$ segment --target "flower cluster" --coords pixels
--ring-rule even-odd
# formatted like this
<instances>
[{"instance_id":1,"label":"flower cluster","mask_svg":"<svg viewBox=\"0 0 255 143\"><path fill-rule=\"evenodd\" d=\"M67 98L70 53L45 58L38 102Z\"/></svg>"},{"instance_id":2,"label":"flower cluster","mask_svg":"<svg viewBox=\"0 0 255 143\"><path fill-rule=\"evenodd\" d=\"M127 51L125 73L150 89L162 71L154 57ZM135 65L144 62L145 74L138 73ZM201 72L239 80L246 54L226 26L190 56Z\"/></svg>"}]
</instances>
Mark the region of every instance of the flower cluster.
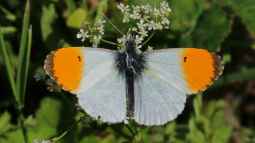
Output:
<instances>
[{"instance_id":1,"label":"flower cluster","mask_svg":"<svg viewBox=\"0 0 255 143\"><path fill-rule=\"evenodd\" d=\"M80 38L83 43L86 39L88 39L93 43L93 47L97 47L97 46L102 38L102 37L104 34L104 26L105 20L100 19L95 22L93 26L88 25L88 24L84 26L84 28L79 31L76 36L79 40Z\"/></svg>"},{"instance_id":2,"label":"flower cluster","mask_svg":"<svg viewBox=\"0 0 255 143\"><path fill-rule=\"evenodd\" d=\"M144 5L131 5L131 6L120 3L117 7L121 12L123 15L122 23L128 23L129 26L127 34L123 35L122 37L117 39L118 44L117 45L121 48L125 46L125 43L131 34L132 35L136 45L137 49L139 49L144 45L143 41L144 43L145 38L149 36L151 31L159 30L168 29L170 24L169 17L171 10L167 2L166 1L162 1L158 7L154 7L148 4ZM82 40L80 41L84 42L87 39L91 39L89 40L93 43L93 47L97 47L104 34L104 25L105 21L103 20L99 20L94 23L93 27L89 27L89 25L84 29L80 29L80 31L77 35L77 38ZM148 38L149 39L152 37ZM107 40L102 40L105 41Z\"/></svg>"},{"instance_id":3,"label":"flower cluster","mask_svg":"<svg viewBox=\"0 0 255 143\"><path fill-rule=\"evenodd\" d=\"M125 5L121 3L117 6L119 10L123 13L123 23L127 23L133 21L135 21L136 24L132 27L129 28L129 32L136 33L135 40L138 49L139 48L143 46L141 45L145 38L146 37L148 36L150 31L157 30L169 29L169 26L170 22L168 18L170 14L171 10L167 2L163 1L162 3L161 1L159 8L153 7L149 4L145 5L135 5L133 6ZM122 38L123 39L128 36L126 35L125 35L117 41L120 42L118 43L123 42Z\"/></svg>"}]
</instances>

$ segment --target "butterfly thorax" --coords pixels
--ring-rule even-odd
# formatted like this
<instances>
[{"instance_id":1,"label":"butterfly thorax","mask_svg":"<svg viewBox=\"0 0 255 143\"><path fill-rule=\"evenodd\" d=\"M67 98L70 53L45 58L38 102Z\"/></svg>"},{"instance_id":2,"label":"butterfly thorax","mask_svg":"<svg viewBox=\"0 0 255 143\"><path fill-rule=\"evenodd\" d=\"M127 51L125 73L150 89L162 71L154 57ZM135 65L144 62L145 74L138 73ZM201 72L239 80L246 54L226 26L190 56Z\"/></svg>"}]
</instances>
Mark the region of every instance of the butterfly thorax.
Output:
<instances>
[{"instance_id":1,"label":"butterfly thorax","mask_svg":"<svg viewBox=\"0 0 255 143\"><path fill-rule=\"evenodd\" d=\"M132 38L126 41L124 49L119 51L118 52L115 59L116 67L120 74L123 75L127 76L131 74L136 78L141 75L143 71L145 68L145 56L143 53L139 53L136 47L135 41Z\"/></svg>"}]
</instances>

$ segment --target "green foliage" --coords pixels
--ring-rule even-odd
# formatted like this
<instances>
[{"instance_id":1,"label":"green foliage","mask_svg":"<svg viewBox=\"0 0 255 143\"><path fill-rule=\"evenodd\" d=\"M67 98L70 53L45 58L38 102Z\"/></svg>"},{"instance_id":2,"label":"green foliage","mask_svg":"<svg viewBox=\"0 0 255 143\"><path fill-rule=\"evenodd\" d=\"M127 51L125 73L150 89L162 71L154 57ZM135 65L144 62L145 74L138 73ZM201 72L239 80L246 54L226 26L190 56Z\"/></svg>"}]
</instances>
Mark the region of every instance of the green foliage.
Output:
<instances>
[{"instance_id":1,"label":"green foliage","mask_svg":"<svg viewBox=\"0 0 255 143\"><path fill-rule=\"evenodd\" d=\"M202 143L206 142L215 143L223 143L228 142L228 141L231 136L232 128L225 120L221 120L225 118L224 111L224 102L220 101L214 102L210 102L206 108L205 109L203 108L201 96L197 96L194 103L195 115L195 116L190 118L189 123L189 129L190 131L187 137L188 142L195 143Z\"/></svg>"},{"instance_id":2,"label":"green foliage","mask_svg":"<svg viewBox=\"0 0 255 143\"><path fill-rule=\"evenodd\" d=\"M202 13L204 8L205 2L204 0L194 0L186 1L172 0L169 2L173 12L172 17L172 27L173 31L181 32L185 32L184 33L192 31L194 27L195 27L199 17Z\"/></svg>"},{"instance_id":3,"label":"green foliage","mask_svg":"<svg viewBox=\"0 0 255 143\"><path fill-rule=\"evenodd\" d=\"M244 0L246 1L238 0L226 0L228 5L232 7L234 12L241 18L243 23L247 26L248 30L254 35L255 29L255 23L254 19L255 13L255 2L252 0Z\"/></svg>"},{"instance_id":4,"label":"green foliage","mask_svg":"<svg viewBox=\"0 0 255 143\"><path fill-rule=\"evenodd\" d=\"M231 24L232 22L230 18L228 18L226 14L223 9L222 9L218 6L215 5L208 9L201 15L199 20L196 24L196 26L193 30L191 34L186 34L188 35L183 38L185 40L189 40L188 44L184 43L187 44L184 46L192 45L195 47L208 47L206 48L212 51L217 51L221 48L221 44L224 40L229 34L231 30Z\"/></svg>"},{"instance_id":5,"label":"green foliage","mask_svg":"<svg viewBox=\"0 0 255 143\"><path fill-rule=\"evenodd\" d=\"M114 41L121 36L116 30L113 24L122 31L126 30L127 26L122 24L120 12L116 8L117 2L112 0L103 0L99 1L93 0L63 0L29 1L25 4L18 0L0 1L0 87L1 91L0 112L0 143L31 143L36 140L50 140L57 143L94 143L101 142L105 143L118 142L149 142L158 143L162 142L181 143L227 143L233 141L247 143L254 143L255 139L254 121L251 116L255 113L248 110L250 106L254 109L254 103L247 107L244 99L254 95L255 65L254 53L255 11L255 0L168 0L172 12L169 18L171 23L170 31L157 32L149 44L158 48L175 47L198 47L207 49L214 52L219 51L223 53L223 62L226 66L226 70L214 86L202 95L195 95L194 99L189 98L192 104L188 103L185 110L178 119L163 126L155 127L143 127L134 123L111 125L96 121L78 109L75 95L64 93L51 93L47 90L44 75L41 80L36 81L32 78L38 69L42 69L43 61L47 52L62 46L81 46L88 43L78 43L75 35L85 23L93 23L99 19L107 17L106 22L105 39ZM156 6L163 0L122 0L127 4L150 4ZM99 47L117 49L113 46L101 43ZM244 111L249 113L242 117ZM33 36L32 30L33 23Z\"/></svg>"},{"instance_id":6,"label":"green foliage","mask_svg":"<svg viewBox=\"0 0 255 143\"><path fill-rule=\"evenodd\" d=\"M67 25L70 27L75 28L79 29L78 28L82 27L83 22L87 20L86 17L87 19L87 13L85 9L80 8L76 9L71 15L70 14L67 20Z\"/></svg>"},{"instance_id":7,"label":"green foliage","mask_svg":"<svg viewBox=\"0 0 255 143\"><path fill-rule=\"evenodd\" d=\"M42 37L45 42L47 39L53 31L53 30L52 26L57 17L57 15L55 11L55 5L53 4L48 5L50 6L43 6L42 9L42 13L43 11L41 21Z\"/></svg>"}]
</instances>

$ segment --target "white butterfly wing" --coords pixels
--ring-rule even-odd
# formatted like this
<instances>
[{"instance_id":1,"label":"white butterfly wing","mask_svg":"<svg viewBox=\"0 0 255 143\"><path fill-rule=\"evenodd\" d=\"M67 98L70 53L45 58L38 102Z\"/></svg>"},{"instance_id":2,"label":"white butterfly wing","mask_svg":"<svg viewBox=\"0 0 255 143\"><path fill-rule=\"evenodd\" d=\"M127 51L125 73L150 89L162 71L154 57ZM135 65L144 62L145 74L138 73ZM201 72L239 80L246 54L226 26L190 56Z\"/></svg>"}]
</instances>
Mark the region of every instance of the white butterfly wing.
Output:
<instances>
[{"instance_id":1,"label":"white butterfly wing","mask_svg":"<svg viewBox=\"0 0 255 143\"><path fill-rule=\"evenodd\" d=\"M185 105L186 99L186 93L189 92L187 88L180 68L179 49L173 49L169 50L159 50L155 52L148 53L147 58L147 68L141 78L135 82L135 100L134 117L135 121L140 124L149 125L161 125L166 123L176 118L183 110Z\"/></svg>"},{"instance_id":2,"label":"white butterfly wing","mask_svg":"<svg viewBox=\"0 0 255 143\"><path fill-rule=\"evenodd\" d=\"M126 100L125 87L125 83L122 78L118 73L114 66L114 52L109 50L93 48L84 48L84 58L85 63L83 76L80 88L78 92L77 92L79 103L84 110L91 116L95 118L100 118L101 121L112 123L122 122L125 118L126 114Z\"/></svg>"}]
</instances>

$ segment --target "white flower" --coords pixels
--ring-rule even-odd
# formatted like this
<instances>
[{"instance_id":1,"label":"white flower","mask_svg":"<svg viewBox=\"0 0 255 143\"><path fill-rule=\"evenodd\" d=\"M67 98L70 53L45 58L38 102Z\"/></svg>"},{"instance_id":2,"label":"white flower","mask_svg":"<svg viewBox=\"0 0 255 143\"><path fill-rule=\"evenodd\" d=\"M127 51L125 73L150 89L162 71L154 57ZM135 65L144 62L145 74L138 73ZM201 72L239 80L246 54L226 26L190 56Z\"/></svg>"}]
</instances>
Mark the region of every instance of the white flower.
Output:
<instances>
[{"instance_id":1,"label":"white flower","mask_svg":"<svg viewBox=\"0 0 255 143\"><path fill-rule=\"evenodd\" d=\"M166 1L162 1L160 4L160 8L161 12L162 13L166 14L172 12L172 11L169 6L167 2Z\"/></svg>"},{"instance_id":2,"label":"white flower","mask_svg":"<svg viewBox=\"0 0 255 143\"><path fill-rule=\"evenodd\" d=\"M137 47L139 47L139 45L143 42L144 38L142 36L136 35L135 38L135 42Z\"/></svg>"},{"instance_id":3,"label":"white flower","mask_svg":"<svg viewBox=\"0 0 255 143\"><path fill-rule=\"evenodd\" d=\"M136 23L135 24L134 26L129 28L129 32L130 31L137 33L139 38L136 38L137 48L141 44L144 39L148 36L150 31L154 30L158 30L169 29L170 22L168 18L169 14L170 14L171 10L167 2L166 1L162 1L159 7L153 7L148 4L144 5L139 5L131 6L125 5L121 3L117 6L121 11L123 15L123 21L124 23L128 22L132 20Z\"/></svg>"},{"instance_id":4,"label":"white flower","mask_svg":"<svg viewBox=\"0 0 255 143\"><path fill-rule=\"evenodd\" d=\"M128 36L127 35L123 35L122 37L117 39L117 42L122 46L124 46L127 40Z\"/></svg>"},{"instance_id":5,"label":"white flower","mask_svg":"<svg viewBox=\"0 0 255 143\"><path fill-rule=\"evenodd\" d=\"M99 20L95 23L94 27L96 28L94 28L98 34L103 35L104 35L104 28L105 20L101 20L103 19Z\"/></svg>"},{"instance_id":6,"label":"white flower","mask_svg":"<svg viewBox=\"0 0 255 143\"><path fill-rule=\"evenodd\" d=\"M89 38L88 31L84 31L84 29L80 29L80 30L76 35L77 39L81 39L82 42L84 42L86 38Z\"/></svg>"},{"instance_id":7,"label":"white flower","mask_svg":"<svg viewBox=\"0 0 255 143\"><path fill-rule=\"evenodd\" d=\"M130 16L129 12L130 14L130 9L128 5L123 5L125 4L121 3L117 5L117 7L123 14L123 21L122 19L123 23L125 23L129 22L129 14Z\"/></svg>"}]
</instances>

